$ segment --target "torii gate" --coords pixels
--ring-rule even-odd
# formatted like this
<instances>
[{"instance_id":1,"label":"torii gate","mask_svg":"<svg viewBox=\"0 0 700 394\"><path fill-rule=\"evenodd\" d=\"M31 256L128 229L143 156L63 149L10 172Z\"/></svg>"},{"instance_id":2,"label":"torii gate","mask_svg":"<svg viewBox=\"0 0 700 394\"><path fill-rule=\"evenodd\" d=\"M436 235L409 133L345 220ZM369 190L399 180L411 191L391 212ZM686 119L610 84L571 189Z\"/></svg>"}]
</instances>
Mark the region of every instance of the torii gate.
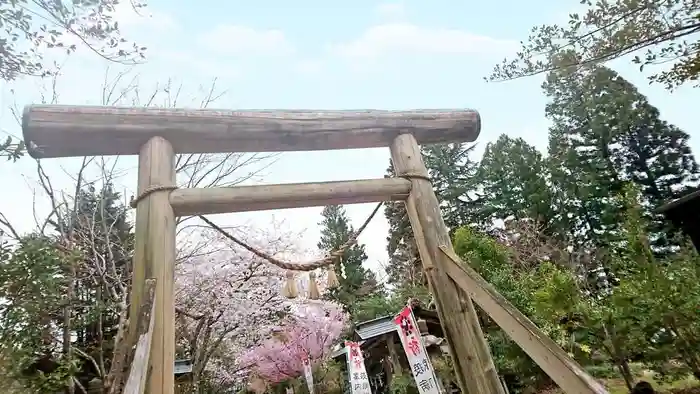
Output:
<instances>
[{"instance_id":1,"label":"torii gate","mask_svg":"<svg viewBox=\"0 0 700 394\"><path fill-rule=\"evenodd\" d=\"M147 391L152 394L174 394L175 328L174 294L175 218L179 216L400 200L404 200L424 267L450 349L462 392L472 394L503 394L503 390L473 305L472 299L567 393L608 393L603 387L468 265L455 256L428 173L421 157L419 144L431 144L475 141L481 129L480 115L474 110L359 111L243 111L47 105L25 107L23 118L23 134L31 156L37 158L112 155L139 155L138 187L139 199L136 211L136 237L130 310L129 344L136 344L139 317L147 314L142 303L147 297L147 279L155 279L156 287ZM397 178L355 181L175 190L175 154L246 152L275 152L370 148L389 147Z\"/></svg>"}]
</instances>

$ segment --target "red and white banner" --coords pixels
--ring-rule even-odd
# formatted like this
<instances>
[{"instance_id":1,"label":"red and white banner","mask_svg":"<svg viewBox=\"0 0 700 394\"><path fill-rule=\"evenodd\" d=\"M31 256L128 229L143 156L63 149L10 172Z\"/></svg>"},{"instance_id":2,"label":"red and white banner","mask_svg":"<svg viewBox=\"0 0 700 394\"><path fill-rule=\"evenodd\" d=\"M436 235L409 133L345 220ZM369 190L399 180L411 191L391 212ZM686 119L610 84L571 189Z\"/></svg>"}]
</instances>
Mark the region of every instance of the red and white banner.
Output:
<instances>
[{"instance_id":1,"label":"red and white banner","mask_svg":"<svg viewBox=\"0 0 700 394\"><path fill-rule=\"evenodd\" d=\"M349 379L352 394L372 394L370 385L365 366L360 344L356 342L345 341L345 346L347 349L347 356Z\"/></svg>"},{"instance_id":2,"label":"red and white banner","mask_svg":"<svg viewBox=\"0 0 700 394\"><path fill-rule=\"evenodd\" d=\"M436 376L424 345L414 316L410 307L406 306L394 319L400 339L407 357L413 375L418 389L421 394L439 394L441 393Z\"/></svg>"},{"instance_id":3,"label":"red and white banner","mask_svg":"<svg viewBox=\"0 0 700 394\"><path fill-rule=\"evenodd\" d=\"M304 372L305 378L309 392L309 394L314 394L314 386L312 370L309 360L305 357L303 360Z\"/></svg>"}]
</instances>

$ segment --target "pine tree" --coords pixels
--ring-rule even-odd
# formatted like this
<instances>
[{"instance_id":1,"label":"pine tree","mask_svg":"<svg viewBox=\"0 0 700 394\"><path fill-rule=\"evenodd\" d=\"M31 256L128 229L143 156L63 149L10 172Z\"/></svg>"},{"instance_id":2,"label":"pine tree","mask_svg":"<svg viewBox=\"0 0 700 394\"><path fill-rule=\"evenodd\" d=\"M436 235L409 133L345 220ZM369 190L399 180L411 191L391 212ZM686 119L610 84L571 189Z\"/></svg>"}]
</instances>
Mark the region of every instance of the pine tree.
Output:
<instances>
[{"instance_id":1,"label":"pine tree","mask_svg":"<svg viewBox=\"0 0 700 394\"><path fill-rule=\"evenodd\" d=\"M367 260L364 245L356 244L351 247L336 261L334 269L340 283L340 287L330 290L328 298L342 304L352 314L357 300L375 293L380 290L374 273L370 270L363 267L363 263ZM322 228L320 241L317 246L321 249L329 252L340 248L353 234L354 230L350 223L344 208L338 205L325 206L322 212L323 219L319 224Z\"/></svg>"},{"instance_id":2,"label":"pine tree","mask_svg":"<svg viewBox=\"0 0 700 394\"><path fill-rule=\"evenodd\" d=\"M469 157L475 145L459 144L446 144L422 147L422 156L427 168L436 194L441 205L442 214L446 224L450 230L454 231L461 226L471 223L475 206L475 196L471 195L474 187L477 164ZM389 234L387 238L387 249L389 257L389 262L386 268L389 283L395 286L406 288L425 285L421 260L406 211L403 202L391 202L386 204L385 215L389 223ZM386 172L388 177L396 176L391 162Z\"/></svg>"},{"instance_id":3,"label":"pine tree","mask_svg":"<svg viewBox=\"0 0 700 394\"><path fill-rule=\"evenodd\" d=\"M648 228L653 246L658 253L670 247L679 247L668 226L668 222L660 215L654 212L656 208L687 193L691 183L697 182L700 178L700 170L688 144L690 136L679 128L660 119L660 113L637 88L612 70L600 67L596 72L597 83L607 84L609 89L616 93L620 99L614 100L611 110L618 114L608 120L608 126L615 137L615 147L612 151L613 162L621 179L631 181L640 188L644 208L643 217L649 224Z\"/></svg>"},{"instance_id":4,"label":"pine tree","mask_svg":"<svg viewBox=\"0 0 700 394\"><path fill-rule=\"evenodd\" d=\"M482 229L489 229L493 224L494 220L520 219L532 219L548 231L555 214L552 205L553 200L552 191L547 182L548 176L546 161L538 150L520 138L514 139L502 134L496 142L488 144L480 164L477 175L479 190L479 208L477 218Z\"/></svg>"},{"instance_id":5,"label":"pine tree","mask_svg":"<svg viewBox=\"0 0 700 394\"><path fill-rule=\"evenodd\" d=\"M644 215L649 222L650 237L655 250L662 251L674 245L666 222L653 212L658 206L685 193L689 183L698 180L698 166L688 146L689 136L678 128L659 119L659 113L635 87L612 70L604 67L591 67L574 71L568 70L550 73L544 87L551 100L547 107L547 116L554 122L550 132L550 155L552 175L561 212L569 212L568 217L559 216L564 228L572 228L574 236L595 240L597 244L613 242L618 238L621 208L615 198L621 193L625 183L631 181L640 187L645 210Z\"/></svg>"},{"instance_id":6,"label":"pine tree","mask_svg":"<svg viewBox=\"0 0 700 394\"><path fill-rule=\"evenodd\" d=\"M411 286L422 284L424 280L420 257L404 202L398 201L393 201L385 203L385 215L389 224L389 234L387 238L387 249L389 260L386 270L388 278L387 282L392 285L399 287ZM387 170L387 177L394 177L395 173L391 162Z\"/></svg>"},{"instance_id":7,"label":"pine tree","mask_svg":"<svg viewBox=\"0 0 700 394\"><path fill-rule=\"evenodd\" d=\"M454 143L441 145L429 145L422 149L423 159L429 172L434 189L440 203L443 216L445 223L452 234L460 227L472 223L476 206L476 198L474 194L476 177L479 165L470 157L476 145Z\"/></svg>"},{"instance_id":8,"label":"pine tree","mask_svg":"<svg viewBox=\"0 0 700 394\"><path fill-rule=\"evenodd\" d=\"M619 235L620 214L621 210L614 197L622 191L623 183L613 165L610 150L614 141L604 119L607 115L596 112L605 111L611 97L603 84L595 84L588 74L582 71L567 71L549 73L543 89L551 101L546 105L546 115L552 122L549 139L549 161L554 193L554 204L558 212L555 218L562 237L570 240L578 245L603 246L615 241Z\"/></svg>"}]
</instances>

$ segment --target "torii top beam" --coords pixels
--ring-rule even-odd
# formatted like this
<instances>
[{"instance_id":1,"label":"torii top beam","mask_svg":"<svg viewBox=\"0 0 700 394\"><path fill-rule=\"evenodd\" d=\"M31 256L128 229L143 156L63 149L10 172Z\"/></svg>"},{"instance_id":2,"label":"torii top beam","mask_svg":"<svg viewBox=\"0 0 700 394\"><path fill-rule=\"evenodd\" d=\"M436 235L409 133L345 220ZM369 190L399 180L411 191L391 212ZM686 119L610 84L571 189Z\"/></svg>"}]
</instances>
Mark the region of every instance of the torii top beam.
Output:
<instances>
[{"instance_id":1,"label":"torii top beam","mask_svg":"<svg viewBox=\"0 0 700 394\"><path fill-rule=\"evenodd\" d=\"M272 152L369 148L389 146L398 134L412 133L420 144L428 144L475 141L479 134L481 125L479 113L473 110L424 110L402 111L358 110L349 111L247 110L241 111L198 109L174 109L130 107L71 106L63 105L32 105L25 108L23 116L23 133L30 155L35 158L113 155L136 155L144 144L152 137L159 136L169 140L176 153Z\"/></svg>"}]
</instances>

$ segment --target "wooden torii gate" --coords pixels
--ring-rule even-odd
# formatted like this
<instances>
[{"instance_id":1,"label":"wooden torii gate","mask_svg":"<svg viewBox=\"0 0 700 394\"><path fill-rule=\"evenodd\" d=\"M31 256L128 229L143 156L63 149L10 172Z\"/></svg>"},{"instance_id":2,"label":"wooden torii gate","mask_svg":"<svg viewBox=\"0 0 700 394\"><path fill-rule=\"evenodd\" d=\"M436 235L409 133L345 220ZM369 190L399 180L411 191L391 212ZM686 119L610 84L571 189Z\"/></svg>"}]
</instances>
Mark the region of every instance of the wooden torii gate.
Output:
<instances>
[{"instance_id":1,"label":"wooden torii gate","mask_svg":"<svg viewBox=\"0 0 700 394\"><path fill-rule=\"evenodd\" d=\"M474 141L480 133L480 115L474 110L359 111L234 111L79 106L35 105L26 107L23 117L23 132L31 157L38 158L113 155L139 155L136 238L130 308L129 343L136 345L138 317L143 315L143 301L153 278L156 284L147 391L152 394L170 394L174 393L175 325L174 296L175 218L179 216L400 200L404 200L423 263L453 358L455 369L463 394L503 394L503 390L473 305L472 299L567 393L608 393L605 389L468 265L460 261L453 250L428 173L421 157L419 144L430 144ZM354 181L193 189L175 189L175 154L304 151L389 147L397 178Z\"/></svg>"}]
</instances>

